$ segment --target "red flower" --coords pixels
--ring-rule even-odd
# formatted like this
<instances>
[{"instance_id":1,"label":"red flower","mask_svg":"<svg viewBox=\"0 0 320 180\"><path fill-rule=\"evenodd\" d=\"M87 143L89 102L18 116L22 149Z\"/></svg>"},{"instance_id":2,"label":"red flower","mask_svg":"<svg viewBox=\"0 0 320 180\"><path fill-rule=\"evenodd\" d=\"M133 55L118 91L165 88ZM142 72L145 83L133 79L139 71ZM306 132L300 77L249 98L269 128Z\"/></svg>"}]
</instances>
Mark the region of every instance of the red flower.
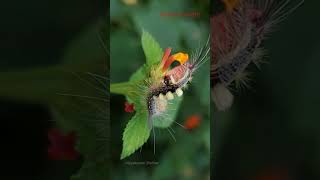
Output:
<instances>
[{"instance_id":1,"label":"red flower","mask_svg":"<svg viewBox=\"0 0 320 180\"><path fill-rule=\"evenodd\" d=\"M191 117L190 115L184 123L184 127L189 130L191 130L198 127L200 123L201 119L202 118L198 115L192 115Z\"/></svg>"},{"instance_id":2,"label":"red flower","mask_svg":"<svg viewBox=\"0 0 320 180\"><path fill-rule=\"evenodd\" d=\"M127 102L125 102L125 112L131 113L134 112L135 108L134 110L134 104L131 104Z\"/></svg>"},{"instance_id":3,"label":"red flower","mask_svg":"<svg viewBox=\"0 0 320 180\"><path fill-rule=\"evenodd\" d=\"M63 134L59 129L53 128L48 131L48 138L50 142L50 144L48 148L48 155L50 159L55 160L73 160L77 159L79 155L78 153L75 149L76 137L74 132L72 132L68 134Z\"/></svg>"}]
</instances>

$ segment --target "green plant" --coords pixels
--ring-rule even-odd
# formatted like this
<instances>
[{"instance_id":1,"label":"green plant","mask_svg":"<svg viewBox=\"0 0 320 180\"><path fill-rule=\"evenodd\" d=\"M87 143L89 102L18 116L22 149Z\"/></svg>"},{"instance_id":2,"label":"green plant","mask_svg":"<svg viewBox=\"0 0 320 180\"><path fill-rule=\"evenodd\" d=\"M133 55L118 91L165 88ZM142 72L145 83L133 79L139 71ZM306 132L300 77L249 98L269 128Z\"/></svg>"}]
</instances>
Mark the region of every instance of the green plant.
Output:
<instances>
[{"instance_id":1,"label":"green plant","mask_svg":"<svg viewBox=\"0 0 320 180\"><path fill-rule=\"evenodd\" d=\"M123 135L123 146L121 155L121 159L125 158L133 153L147 141L150 135L152 129L154 133L154 128L168 128L175 120L176 114L182 99L182 88L186 88L187 84L191 81L193 72L206 60L209 50L208 43L190 58L191 63L187 62L189 58L188 54L179 53L169 56L172 48L167 48L164 53L157 41L147 32L143 30L141 41L144 53L147 61L133 74L131 76L128 82L110 84L110 92L118 94L125 95L128 102L133 104L136 112L125 128ZM170 67L174 61L178 61L179 65L175 67ZM179 97L174 97L174 92Z\"/></svg>"}]
</instances>

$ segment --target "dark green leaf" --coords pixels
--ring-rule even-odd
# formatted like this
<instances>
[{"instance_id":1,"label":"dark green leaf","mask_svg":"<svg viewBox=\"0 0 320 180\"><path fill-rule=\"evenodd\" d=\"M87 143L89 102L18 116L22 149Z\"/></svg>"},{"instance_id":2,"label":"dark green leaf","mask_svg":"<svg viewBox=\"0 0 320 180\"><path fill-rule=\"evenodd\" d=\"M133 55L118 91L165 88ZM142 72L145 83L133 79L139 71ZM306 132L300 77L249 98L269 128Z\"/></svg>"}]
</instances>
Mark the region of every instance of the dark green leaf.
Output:
<instances>
[{"instance_id":1,"label":"dark green leaf","mask_svg":"<svg viewBox=\"0 0 320 180\"><path fill-rule=\"evenodd\" d=\"M128 123L123 134L123 147L121 155L121 159L123 159L133 153L146 142L149 137L150 133L150 130L148 126L147 119L147 111L140 111L142 112L137 112L135 115Z\"/></svg>"},{"instance_id":2,"label":"dark green leaf","mask_svg":"<svg viewBox=\"0 0 320 180\"><path fill-rule=\"evenodd\" d=\"M163 52L159 44L147 31L143 31L141 41L142 45L146 58L146 64L149 66L153 65L160 62L162 58Z\"/></svg>"}]
</instances>

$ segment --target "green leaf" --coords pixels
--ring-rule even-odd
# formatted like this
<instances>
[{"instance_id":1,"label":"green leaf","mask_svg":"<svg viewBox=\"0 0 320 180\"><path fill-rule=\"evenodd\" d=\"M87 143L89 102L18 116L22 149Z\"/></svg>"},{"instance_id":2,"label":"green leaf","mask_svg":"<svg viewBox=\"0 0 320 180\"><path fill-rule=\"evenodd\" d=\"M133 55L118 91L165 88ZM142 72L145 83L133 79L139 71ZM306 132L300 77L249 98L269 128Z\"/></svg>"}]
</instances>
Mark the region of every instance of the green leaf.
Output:
<instances>
[{"instance_id":1,"label":"green leaf","mask_svg":"<svg viewBox=\"0 0 320 180\"><path fill-rule=\"evenodd\" d=\"M125 129L123 136L123 147L121 155L121 159L123 159L127 157L133 153L146 142L150 135L150 130L148 126L147 119L147 111L141 111L136 113L134 117L129 121Z\"/></svg>"},{"instance_id":2,"label":"green leaf","mask_svg":"<svg viewBox=\"0 0 320 180\"><path fill-rule=\"evenodd\" d=\"M183 98L181 97L175 97L175 99L169 101L168 104L167 111L165 117L159 116L152 119L154 127L165 128L169 127L175 120L178 113L178 109L181 103Z\"/></svg>"},{"instance_id":3,"label":"green leaf","mask_svg":"<svg viewBox=\"0 0 320 180\"><path fill-rule=\"evenodd\" d=\"M129 80L130 82L135 81L140 81L146 78L147 74L146 76L146 70L145 66L143 66L139 68L136 72L132 74Z\"/></svg>"},{"instance_id":4,"label":"green leaf","mask_svg":"<svg viewBox=\"0 0 320 180\"><path fill-rule=\"evenodd\" d=\"M150 66L161 61L163 53L163 52L159 44L147 31L143 31L141 41L142 45L146 58L146 62L147 66Z\"/></svg>"}]
</instances>

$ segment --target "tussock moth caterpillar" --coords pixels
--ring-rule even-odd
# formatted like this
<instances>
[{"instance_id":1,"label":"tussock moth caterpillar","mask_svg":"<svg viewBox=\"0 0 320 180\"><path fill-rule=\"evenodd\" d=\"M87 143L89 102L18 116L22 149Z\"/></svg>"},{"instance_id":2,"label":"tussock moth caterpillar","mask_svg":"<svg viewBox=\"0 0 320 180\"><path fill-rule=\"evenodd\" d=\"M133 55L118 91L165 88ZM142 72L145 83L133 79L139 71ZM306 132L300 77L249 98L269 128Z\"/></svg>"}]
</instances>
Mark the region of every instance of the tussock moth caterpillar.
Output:
<instances>
[{"instance_id":1,"label":"tussock moth caterpillar","mask_svg":"<svg viewBox=\"0 0 320 180\"><path fill-rule=\"evenodd\" d=\"M246 69L249 64L253 63L259 67L264 51L261 44L266 37L272 30L274 26L285 19L288 15L301 6L304 0L295 1L289 0L275 1L277 0L222 0L226 8L225 11L215 16L211 17L211 50L212 54L211 73L212 98L215 103L218 110L226 110L233 104L233 95L229 90L233 83L247 86L248 79Z\"/></svg>"}]
</instances>

